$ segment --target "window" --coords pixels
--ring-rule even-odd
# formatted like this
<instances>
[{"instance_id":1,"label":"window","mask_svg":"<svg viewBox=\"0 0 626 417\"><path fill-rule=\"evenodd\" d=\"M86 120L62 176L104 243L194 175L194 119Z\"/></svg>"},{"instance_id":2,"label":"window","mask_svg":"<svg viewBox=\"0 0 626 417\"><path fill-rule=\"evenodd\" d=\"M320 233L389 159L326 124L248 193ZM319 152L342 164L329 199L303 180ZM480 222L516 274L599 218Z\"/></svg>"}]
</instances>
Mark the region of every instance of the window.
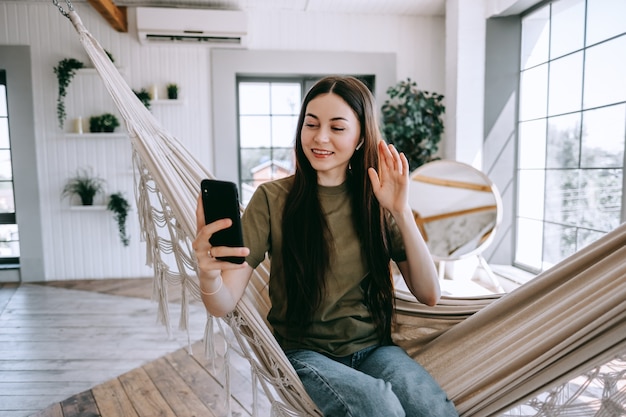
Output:
<instances>
[{"instance_id":1,"label":"window","mask_svg":"<svg viewBox=\"0 0 626 417\"><path fill-rule=\"evenodd\" d=\"M618 18L626 13L626 3L607 0L562 0L543 5L522 17L517 186L518 190L515 264L536 273L545 270L617 227L623 220L622 194L626 129L626 48L626 20Z\"/></svg>"},{"instance_id":2,"label":"window","mask_svg":"<svg viewBox=\"0 0 626 417\"><path fill-rule=\"evenodd\" d=\"M238 110L240 177L241 200L244 205L248 202L255 190L262 182L285 177L292 174L295 166L293 147L298 116L303 95L303 80L292 79L260 80L240 78L238 82Z\"/></svg>"},{"instance_id":3,"label":"window","mask_svg":"<svg viewBox=\"0 0 626 417\"><path fill-rule=\"evenodd\" d=\"M241 202L245 206L258 186L264 182L285 177L293 174L295 167L295 158L293 152L294 143L301 103L306 93L320 77L267 78L237 77L239 145L239 170ZM374 76L357 76L373 91Z\"/></svg>"},{"instance_id":4,"label":"window","mask_svg":"<svg viewBox=\"0 0 626 417\"><path fill-rule=\"evenodd\" d=\"M18 231L16 219L14 194L11 150L9 132L9 121L7 95L6 80L6 71L0 69L0 264L15 264L19 263L19 257L20 253Z\"/></svg>"}]
</instances>

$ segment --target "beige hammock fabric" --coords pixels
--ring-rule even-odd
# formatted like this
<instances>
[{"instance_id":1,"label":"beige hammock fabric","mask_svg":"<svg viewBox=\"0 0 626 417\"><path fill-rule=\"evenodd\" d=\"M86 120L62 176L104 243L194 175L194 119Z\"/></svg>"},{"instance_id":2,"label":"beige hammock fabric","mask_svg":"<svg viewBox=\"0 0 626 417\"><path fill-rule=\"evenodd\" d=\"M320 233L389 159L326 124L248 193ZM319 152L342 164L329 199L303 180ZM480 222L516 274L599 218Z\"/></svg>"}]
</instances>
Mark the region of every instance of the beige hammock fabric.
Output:
<instances>
[{"instance_id":1,"label":"beige hammock fabric","mask_svg":"<svg viewBox=\"0 0 626 417\"><path fill-rule=\"evenodd\" d=\"M421 306L409 294L398 292L397 302L398 322L393 338L430 371L454 400L461 416L496 416L527 399L556 386L557 394L528 406L541 415L550 415L559 406L558 415L625 416L626 388L623 361L614 369L610 362L626 352L626 224L513 293L504 296L460 299L445 298L435 307ZM180 327L187 327L187 304L190 298L199 298L191 240L195 234L195 205L201 179L213 177L182 145L165 130L137 98L98 43L84 27L78 15L70 7L69 17L79 34L79 38L120 112L131 140L136 174L136 196L143 236L147 244L147 261L155 271L155 296L159 301L159 317L169 328L167 282L179 284L182 295ZM259 384L269 399L273 416L320 415L303 388L297 376L275 340L265 319L269 306L267 290L268 262L257 268L245 295L234 312L225 319L238 343L230 346L249 360L255 385ZM599 376L610 375L597 410L590 414L588 404L579 405L580 391L559 400L569 379L594 368ZM214 319L208 318L206 340L212 341ZM562 414L565 407L583 414ZM225 389L230 396L228 382Z\"/></svg>"}]
</instances>

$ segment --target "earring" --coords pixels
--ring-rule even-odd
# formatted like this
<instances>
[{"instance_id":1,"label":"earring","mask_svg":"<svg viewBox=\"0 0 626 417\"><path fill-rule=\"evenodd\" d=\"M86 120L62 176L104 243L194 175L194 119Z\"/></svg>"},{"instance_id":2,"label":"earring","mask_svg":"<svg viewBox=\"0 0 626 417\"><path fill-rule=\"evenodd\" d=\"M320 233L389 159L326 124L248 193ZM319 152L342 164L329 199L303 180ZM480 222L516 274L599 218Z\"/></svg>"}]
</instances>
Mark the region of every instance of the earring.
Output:
<instances>
[{"instance_id":1,"label":"earring","mask_svg":"<svg viewBox=\"0 0 626 417\"><path fill-rule=\"evenodd\" d=\"M357 146L355 150L356 151L358 151L360 149L364 142L364 140L362 137L361 140Z\"/></svg>"}]
</instances>

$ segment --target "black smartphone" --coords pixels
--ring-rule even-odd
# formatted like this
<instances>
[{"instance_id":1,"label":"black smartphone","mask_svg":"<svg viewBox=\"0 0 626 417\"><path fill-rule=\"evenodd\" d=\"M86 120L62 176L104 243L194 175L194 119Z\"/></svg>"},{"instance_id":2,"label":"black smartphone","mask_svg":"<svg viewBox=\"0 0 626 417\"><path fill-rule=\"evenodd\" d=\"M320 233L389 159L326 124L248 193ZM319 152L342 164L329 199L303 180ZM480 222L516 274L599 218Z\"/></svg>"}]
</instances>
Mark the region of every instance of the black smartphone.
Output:
<instances>
[{"instance_id":1,"label":"black smartphone","mask_svg":"<svg viewBox=\"0 0 626 417\"><path fill-rule=\"evenodd\" d=\"M204 210L205 224L224 218L230 218L232 221L232 226L226 229L219 231L212 235L209 241L212 246L243 247L243 242L237 186L233 182L208 179L201 180L201 187L202 201ZM238 264L244 263L245 257L218 257L218 259Z\"/></svg>"}]
</instances>

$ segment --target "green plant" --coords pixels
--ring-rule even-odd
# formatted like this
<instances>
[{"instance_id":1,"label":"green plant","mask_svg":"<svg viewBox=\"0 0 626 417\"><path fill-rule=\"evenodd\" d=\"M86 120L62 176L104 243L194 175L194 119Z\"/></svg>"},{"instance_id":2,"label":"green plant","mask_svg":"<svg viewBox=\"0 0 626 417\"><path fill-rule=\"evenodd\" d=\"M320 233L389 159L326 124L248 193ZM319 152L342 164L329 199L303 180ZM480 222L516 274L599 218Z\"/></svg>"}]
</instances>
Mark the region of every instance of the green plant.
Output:
<instances>
[{"instance_id":1,"label":"green plant","mask_svg":"<svg viewBox=\"0 0 626 417\"><path fill-rule=\"evenodd\" d=\"M111 52L105 49L105 52L108 57L109 58L111 62L115 63L115 61L114 57Z\"/></svg>"},{"instance_id":2,"label":"green plant","mask_svg":"<svg viewBox=\"0 0 626 417\"><path fill-rule=\"evenodd\" d=\"M105 181L101 178L93 176L84 169L79 169L75 176L68 179L62 191L62 197L68 197L70 198L75 195L80 197L82 205L86 206L93 205L94 197L99 193L104 191L104 187Z\"/></svg>"},{"instance_id":3,"label":"green plant","mask_svg":"<svg viewBox=\"0 0 626 417\"><path fill-rule=\"evenodd\" d=\"M126 221L130 208L130 204L126 199L121 192L110 194L108 205L107 203L107 209L114 213L114 218L116 221L118 226L119 236L123 245L128 247L130 240L126 228Z\"/></svg>"},{"instance_id":4,"label":"green plant","mask_svg":"<svg viewBox=\"0 0 626 417\"><path fill-rule=\"evenodd\" d=\"M382 130L387 142L394 144L399 151L404 152L409 162L410 169L413 170L426 163L436 159L435 155L444 130L444 123L443 116L445 109L443 102L444 95L428 92L417 89L417 85L409 78L405 81L401 81L386 90L389 97L382 106Z\"/></svg>"},{"instance_id":5,"label":"green plant","mask_svg":"<svg viewBox=\"0 0 626 417\"><path fill-rule=\"evenodd\" d=\"M94 133L103 132L113 132L120 124L116 116L110 113L106 113L99 116L94 116L90 117L89 122L90 132Z\"/></svg>"},{"instance_id":6,"label":"green plant","mask_svg":"<svg viewBox=\"0 0 626 417\"><path fill-rule=\"evenodd\" d=\"M166 87L167 91L168 99L177 99L178 97L178 85L174 83L170 83L169 85L168 83Z\"/></svg>"},{"instance_id":7,"label":"green plant","mask_svg":"<svg viewBox=\"0 0 626 417\"><path fill-rule=\"evenodd\" d=\"M57 115L59 123L59 127L63 129L66 116L64 99L66 95L68 86L75 74L77 69L83 68L84 64L81 62L73 58L67 58L60 61L56 67L54 67L54 72L57 76L58 82Z\"/></svg>"},{"instance_id":8,"label":"green plant","mask_svg":"<svg viewBox=\"0 0 626 417\"><path fill-rule=\"evenodd\" d=\"M150 109L150 103L151 97L148 91L144 89L142 89L139 91L132 90L135 94L144 105L147 109Z\"/></svg>"}]
</instances>

